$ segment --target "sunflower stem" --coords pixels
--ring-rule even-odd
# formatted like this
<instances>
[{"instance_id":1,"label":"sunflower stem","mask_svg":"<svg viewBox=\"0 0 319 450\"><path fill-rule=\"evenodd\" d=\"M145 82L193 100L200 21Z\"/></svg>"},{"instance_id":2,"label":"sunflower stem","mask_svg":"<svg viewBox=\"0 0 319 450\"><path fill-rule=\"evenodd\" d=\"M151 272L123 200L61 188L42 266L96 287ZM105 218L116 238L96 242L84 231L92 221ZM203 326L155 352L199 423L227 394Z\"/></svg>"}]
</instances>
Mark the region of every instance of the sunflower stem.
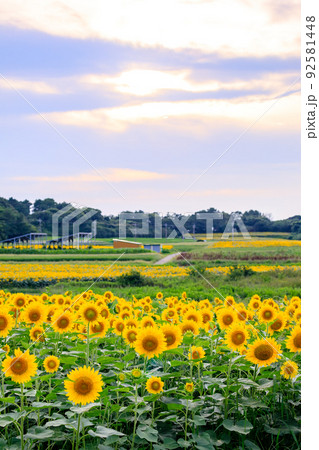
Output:
<instances>
[{"instance_id":1,"label":"sunflower stem","mask_svg":"<svg viewBox=\"0 0 319 450\"><path fill-rule=\"evenodd\" d=\"M24 416L22 414L21 418L20 431L21 447L21 450L24 450ZM24 408L24 386L22 382L21 384L21 413L23 412Z\"/></svg>"},{"instance_id":2,"label":"sunflower stem","mask_svg":"<svg viewBox=\"0 0 319 450\"><path fill-rule=\"evenodd\" d=\"M87 348L86 361L86 365L89 366L89 337L90 325L88 322L87 329Z\"/></svg>"},{"instance_id":3,"label":"sunflower stem","mask_svg":"<svg viewBox=\"0 0 319 450\"><path fill-rule=\"evenodd\" d=\"M76 450L79 450L80 440L80 428L81 414L78 415L78 420L76 434Z\"/></svg>"},{"instance_id":4,"label":"sunflower stem","mask_svg":"<svg viewBox=\"0 0 319 450\"><path fill-rule=\"evenodd\" d=\"M189 406L188 401L188 397L187 400L186 410L185 419L185 433L184 438L186 442L187 440L187 434L188 418L188 408Z\"/></svg>"},{"instance_id":5,"label":"sunflower stem","mask_svg":"<svg viewBox=\"0 0 319 450\"><path fill-rule=\"evenodd\" d=\"M228 415L228 409L229 393L229 389L230 377L231 371L232 359L230 356L229 361L227 377L226 395L225 402L225 420L227 419Z\"/></svg>"},{"instance_id":6,"label":"sunflower stem","mask_svg":"<svg viewBox=\"0 0 319 450\"><path fill-rule=\"evenodd\" d=\"M132 439L131 450L135 449L134 448L135 437L136 433L137 417L137 383L135 386L135 402L134 419L133 434Z\"/></svg>"}]
</instances>

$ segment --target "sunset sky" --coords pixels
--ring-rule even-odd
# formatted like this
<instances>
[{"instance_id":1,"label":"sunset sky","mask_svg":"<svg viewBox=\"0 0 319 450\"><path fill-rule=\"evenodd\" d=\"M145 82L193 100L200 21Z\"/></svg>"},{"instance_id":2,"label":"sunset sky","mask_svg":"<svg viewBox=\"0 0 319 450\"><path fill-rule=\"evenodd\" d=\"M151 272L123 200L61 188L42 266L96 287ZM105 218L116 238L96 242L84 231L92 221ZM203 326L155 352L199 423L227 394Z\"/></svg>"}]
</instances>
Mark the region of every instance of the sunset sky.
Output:
<instances>
[{"instance_id":1,"label":"sunset sky","mask_svg":"<svg viewBox=\"0 0 319 450\"><path fill-rule=\"evenodd\" d=\"M2 159L1 196L32 200L47 197L98 208L107 214L130 210L188 213L212 207L226 211L257 209L277 219L300 214L300 11L300 2L292 0L183 0L116 0L69 0L65 1L37 0L0 0L0 116L1 149Z\"/></svg>"}]
</instances>

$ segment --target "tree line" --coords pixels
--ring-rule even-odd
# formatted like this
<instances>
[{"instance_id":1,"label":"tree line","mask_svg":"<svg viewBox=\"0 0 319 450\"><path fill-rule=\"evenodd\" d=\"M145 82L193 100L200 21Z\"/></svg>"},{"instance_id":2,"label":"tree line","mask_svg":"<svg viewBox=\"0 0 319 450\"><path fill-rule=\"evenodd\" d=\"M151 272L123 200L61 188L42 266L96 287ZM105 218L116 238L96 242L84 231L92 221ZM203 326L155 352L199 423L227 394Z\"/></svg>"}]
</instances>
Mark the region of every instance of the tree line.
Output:
<instances>
[{"instance_id":1,"label":"tree line","mask_svg":"<svg viewBox=\"0 0 319 450\"><path fill-rule=\"evenodd\" d=\"M53 198L37 199L33 204L28 200L19 201L13 198L6 199L0 197L0 241L32 232L38 232L47 233L50 237L52 233L52 216L65 208L65 213L60 216L58 234L62 233L62 219L76 211L76 215L69 220L69 234L72 234L73 223L88 213L94 208L85 208L78 210L66 202L58 203ZM292 239L300 239L301 227L301 216L297 215L283 220L274 220L257 210L250 210L243 212L237 211L249 232L275 232L290 233ZM92 232L92 222L96 220L96 231L97 238L115 238L119 236L119 215L103 215L101 211L94 209L94 215L80 225L80 232ZM148 235L140 235L138 229L142 224L137 220L127 220L126 237L155 237L156 218L157 212L148 215ZM214 208L199 211L187 217L185 228L191 233L206 234L206 222L195 217L197 213L210 213L219 212ZM173 223L183 219L181 214L167 214L161 217L162 237L169 236L172 232L176 231L176 237L181 237L180 229ZM230 218L230 214L222 211L222 219L214 220L214 232L223 233ZM143 213L143 211L134 211L134 213ZM235 229L239 231L236 224Z\"/></svg>"}]
</instances>

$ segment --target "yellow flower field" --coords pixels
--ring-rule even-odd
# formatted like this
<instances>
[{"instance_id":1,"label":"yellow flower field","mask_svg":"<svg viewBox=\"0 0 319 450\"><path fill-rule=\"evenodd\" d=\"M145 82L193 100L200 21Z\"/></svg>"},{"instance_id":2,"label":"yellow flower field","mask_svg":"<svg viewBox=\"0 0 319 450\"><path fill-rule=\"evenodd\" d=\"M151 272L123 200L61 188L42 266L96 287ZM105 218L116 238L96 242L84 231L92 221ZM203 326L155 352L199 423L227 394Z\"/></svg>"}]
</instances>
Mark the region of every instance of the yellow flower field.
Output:
<instances>
[{"instance_id":1,"label":"yellow flower field","mask_svg":"<svg viewBox=\"0 0 319 450\"><path fill-rule=\"evenodd\" d=\"M280 441L283 448L293 448L300 431L300 363L301 341L301 301L299 297L272 299L254 295L245 303L236 301L233 296L217 297L212 301L189 298L185 291L179 296L164 297L161 291L154 296L122 298L109 291L99 294L89 290L73 296L68 292L60 295L13 293L0 291L0 358L2 382L0 386L2 406L0 429L5 429L1 442L4 448L12 448L12 442L19 443L14 448L60 449L77 449L84 448L152 449L173 448L213 449L216 443L222 448L261 448L271 448L274 437L284 430Z\"/></svg>"},{"instance_id":2,"label":"yellow flower field","mask_svg":"<svg viewBox=\"0 0 319 450\"><path fill-rule=\"evenodd\" d=\"M169 265L157 266L112 265L106 266L102 264L86 263L10 263L0 263L0 279L2 282L13 281L20 281L30 279L37 281L42 280L58 280L69 279L84 280L102 278L102 279L113 278L129 273L133 270L141 273L142 276L151 278L174 277L183 277L188 276L190 272L190 268L170 266ZM247 266L255 272L280 271L292 270L296 271L300 271L300 266L284 266L276 265L274 266L260 265ZM232 267L230 266L219 266L217 267L207 268L206 271L216 274L225 275L229 273Z\"/></svg>"},{"instance_id":3,"label":"yellow flower field","mask_svg":"<svg viewBox=\"0 0 319 450\"><path fill-rule=\"evenodd\" d=\"M219 241L213 244L208 246L208 248L250 248L275 247L286 247L301 246L301 241L295 240L273 240L271 239L263 240L238 240L230 241L232 240Z\"/></svg>"}]
</instances>

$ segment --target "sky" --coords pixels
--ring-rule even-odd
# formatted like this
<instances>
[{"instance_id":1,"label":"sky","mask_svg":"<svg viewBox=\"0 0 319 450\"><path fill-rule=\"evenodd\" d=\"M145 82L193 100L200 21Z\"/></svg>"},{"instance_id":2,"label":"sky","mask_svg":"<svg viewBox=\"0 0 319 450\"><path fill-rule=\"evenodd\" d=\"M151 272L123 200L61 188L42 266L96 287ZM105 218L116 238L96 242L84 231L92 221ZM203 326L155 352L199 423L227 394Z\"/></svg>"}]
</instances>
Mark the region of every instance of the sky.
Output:
<instances>
[{"instance_id":1,"label":"sky","mask_svg":"<svg viewBox=\"0 0 319 450\"><path fill-rule=\"evenodd\" d=\"M293 0L119 0L115 1L103 0L0 0L0 140L2 171L0 196L32 200L48 197L100 209L106 215L128 210L188 213L212 207L229 212L257 209L277 220L300 213L300 2Z\"/></svg>"}]
</instances>

